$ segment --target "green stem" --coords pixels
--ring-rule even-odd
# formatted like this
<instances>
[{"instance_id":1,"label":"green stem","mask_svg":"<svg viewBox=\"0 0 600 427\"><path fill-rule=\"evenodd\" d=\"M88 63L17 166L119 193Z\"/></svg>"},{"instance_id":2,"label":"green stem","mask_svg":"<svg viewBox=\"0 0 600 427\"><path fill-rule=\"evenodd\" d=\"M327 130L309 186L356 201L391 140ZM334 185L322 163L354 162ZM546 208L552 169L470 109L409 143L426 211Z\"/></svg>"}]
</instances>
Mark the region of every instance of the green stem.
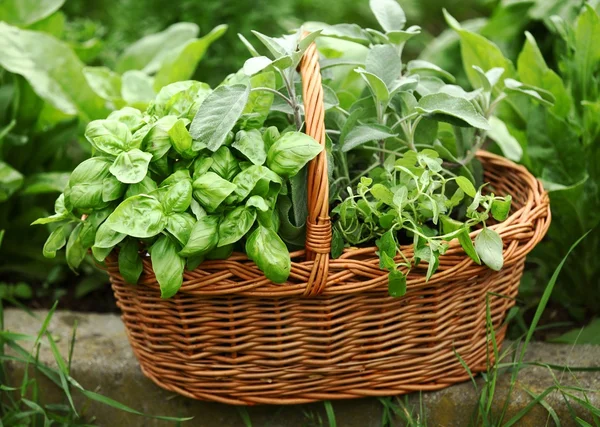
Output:
<instances>
[{"instance_id":1,"label":"green stem","mask_svg":"<svg viewBox=\"0 0 600 427\"><path fill-rule=\"evenodd\" d=\"M360 180L360 178L366 175L371 171L376 168L380 166L379 164L375 163L362 172L351 180L350 183L351 185Z\"/></svg>"},{"instance_id":2,"label":"green stem","mask_svg":"<svg viewBox=\"0 0 600 427\"><path fill-rule=\"evenodd\" d=\"M266 87L257 87L251 89L251 93L253 91L263 91L273 93L279 96L286 101L287 104L294 108L294 104L291 99L287 97L282 93L274 89Z\"/></svg>"}]
</instances>

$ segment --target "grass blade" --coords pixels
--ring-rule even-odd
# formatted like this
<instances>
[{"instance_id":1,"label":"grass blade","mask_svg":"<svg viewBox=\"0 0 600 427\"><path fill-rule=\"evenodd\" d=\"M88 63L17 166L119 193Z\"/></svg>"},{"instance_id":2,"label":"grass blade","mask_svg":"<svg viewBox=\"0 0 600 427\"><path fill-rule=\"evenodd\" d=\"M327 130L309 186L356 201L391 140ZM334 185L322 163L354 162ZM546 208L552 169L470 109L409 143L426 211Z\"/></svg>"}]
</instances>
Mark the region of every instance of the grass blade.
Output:
<instances>
[{"instance_id":1,"label":"grass blade","mask_svg":"<svg viewBox=\"0 0 600 427\"><path fill-rule=\"evenodd\" d=\"M58 373L60 377L61 386L69 402L74 413L78 417L77 411L76 409L71 395L69 383L67 380L67 376L69 375L68 368L64 360L57 347L56 343L50 333L46 332L46 335L52 351L53 355L58 366Z\"/></svg>"},{"instance_id":2,"label":"grass blade","mask_svg":"<svg viewBox=\"0 0 600 427\"><path fill-rule=\"evenodd\" d=\"M252 427L252 423L250 417L250 416L246 408L241 406L236 406L236 408L246 427Z\"/></svg>"},{"instance_id":3,"label":"grass blade","mask_svg":"<svg viewBox=\"0 0 600 427\"><path fill-rule=\"evenodd\" d=\"M328 421L329 425L329 427L335 427L337 426L333 407L330 401L325 401L324 404Z\"/></svg>"},{"instance_id":4,"label":"grass blade","mask_svg":"<svg viewBox=\"0 0 600 427\"><path fill-rule=\"evenodd\" d=\"M542 398L539 402L547 411L557 427L562 427L561 424L560 420L555 410ZM533 398L536 399L537 397L533 392L526 388L522 388Z\"/></svg>"}]
</instances>

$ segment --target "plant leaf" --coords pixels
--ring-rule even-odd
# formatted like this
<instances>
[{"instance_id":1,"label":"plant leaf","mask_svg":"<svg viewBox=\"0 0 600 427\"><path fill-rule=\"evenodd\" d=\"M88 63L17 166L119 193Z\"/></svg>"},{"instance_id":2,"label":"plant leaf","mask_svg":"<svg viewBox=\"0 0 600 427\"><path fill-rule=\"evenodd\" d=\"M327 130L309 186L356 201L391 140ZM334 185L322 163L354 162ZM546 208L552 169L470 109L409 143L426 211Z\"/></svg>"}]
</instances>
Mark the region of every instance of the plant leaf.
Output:
<instances>
[{"instance_id":1,"label":"plant leaf","mask_svg":"<svg viewBox=\"0 0 600 427\"><path fill-rule=\"evenodd\" d=\"M200 141L210 150L214 152L224 143L228 133L232 130L236 122L240 117L248 100L249 94L249 87L242 85L235 85L231 86L221 86L216 89L204 100L191 124L190 133L194 139L193 149L197 150L201 148Z\"/></svg>"},{"instance_id":2,"label":"plant leaf","mask_svg":"<svg viewBox=\"0 0 600 427\"><path fill-rule=\"evenodd\" d=\"M406 22L406 17L403 10L396 0L370 0L369 5L379 24L386 32L398 30L402 30Z\"/></svg>"},{"instance_id":3,"label":"plant leaf","mask_svg":"<svg viewBox=\"0 0 600 427\"><path fill-rule=\"evenodd\" d=\"M347 152L368 142L381 140L397 136L390 128L382 125L370 124L360 125L356 126L351 130L345 136L341 149L343 152Z\"/></svg>"},{"instance_id":4,"label":"plant leaf","mask_svg":"<svg viewBox=\"0 0 600 427\"><path fill-rule=\"evenodd\" d=\"M496 231L485 227L477 236L475 239L475 249L480 258L487 266L496 271L499 271L503 265L503 246L501 237Z\"/></svg>"},{"instance_id":5,"label":"plant leaf","mask_svg":"<svg viewBox=\"0 0 600 427\"><path fill-rule=\"evenodd\" d=\"M436 118L447 116L453 117L474 127L486 130L490 127L488 122L475 108L472 103L465 99L460 97L456 97L443 93L439 93L423 96L419 101L416 110L423 114L431 115Z\"/></svg>"},{"instance_id":6,"label":"plant leaf","mask_svg":"<svg viewBox=\"0 0 600 427\"><path fill-rule=\"evenodd\" d=\"M127 152L123 152L119 154L111 166L109 170L120 182L128 184L134 184L143 180L147 173L149 164L152 158L152 154L143 152L138 149L134 149Z\"/></svg>"},{"instance_id":7,"label":"plant leaf","mask_svg":"<svg viewBox=\"0 0 600 427\"><path fill-rule=\"evenodd\" d=\"M179 256L176 244L167 235L161 235L158 239L152 246L150 250L152 266L161 290L161 298L170 298L179 290L183 282L183 274L185 267L185 260Z\"/></svg>"}]
</instances>

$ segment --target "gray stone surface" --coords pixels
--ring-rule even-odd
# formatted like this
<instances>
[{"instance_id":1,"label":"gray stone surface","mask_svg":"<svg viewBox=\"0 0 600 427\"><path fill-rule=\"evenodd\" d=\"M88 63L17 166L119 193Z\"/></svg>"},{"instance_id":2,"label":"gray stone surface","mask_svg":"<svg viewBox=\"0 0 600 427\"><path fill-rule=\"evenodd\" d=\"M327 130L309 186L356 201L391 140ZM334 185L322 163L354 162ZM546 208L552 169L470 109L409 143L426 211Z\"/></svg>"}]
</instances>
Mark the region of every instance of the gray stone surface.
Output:
<instances>
[{"instance_id":1,"label":"gray stone surface","mask_svg":"<svg viewBox=\"0 0 600 427\"><path fill-rule=\"evenodd\" d=\"M194 401L163 390L143 376L129 346L123 325L117 315L82 314L60 311L55 314L49 328L63 354L67 355L70 337L74 323L79 324L71 375L87 389L99 392L144 413L183 417L194 416L194 420L183 425L214 427L243 426L244 422L237 408L220 404ZM408 400L408 406L417 417L421 398L428 426L467 426L476 407L479 395L470 381L441 391L412 395ZM521 371L507 409L507 420L530 403L532 399L525 389L537 395L556 383L555 378L564 386L575 386L588 390L587 397L595 407L600 407L600 372L568 372L554 371L554 376L544 367L527 367ZM293 406L265 406L246 408L254 426L277 426L286 427L328 425L323 403ZM600 367L600 346L572 346L532 343L524 360L576 367ZM338 427L361 427L380 426L384 408L378 398L333 402ZM128 414L87 400L80 393L74 393L76 404L100 426L167 426L175 424ZM34 334L38 331L46 312L37 312L38 321L20 310L6 310L5 327L11 331ZM567 404L559 392L553 392L544 399L559 414L563 426L575 425L570 416ZM499 377L492 408L497 413L502 410L510 382L510 373ZM548 412L538 403L517 425L546 425ZM43 381L43 399L49 402L62 401L62 394L51 381ZM17 383L23 377L23 365L9 364L9 382ZM48 346L44 345L40 355L41 361L54 366L54 359ZM593 422L589 413L576 404L572 407L581 418ZM484 380L478 378L477 383L480 390ZM31 342L22 342L26 348ZM393 425L403 425L398 421Z\"/></svg>"}]
</instances>

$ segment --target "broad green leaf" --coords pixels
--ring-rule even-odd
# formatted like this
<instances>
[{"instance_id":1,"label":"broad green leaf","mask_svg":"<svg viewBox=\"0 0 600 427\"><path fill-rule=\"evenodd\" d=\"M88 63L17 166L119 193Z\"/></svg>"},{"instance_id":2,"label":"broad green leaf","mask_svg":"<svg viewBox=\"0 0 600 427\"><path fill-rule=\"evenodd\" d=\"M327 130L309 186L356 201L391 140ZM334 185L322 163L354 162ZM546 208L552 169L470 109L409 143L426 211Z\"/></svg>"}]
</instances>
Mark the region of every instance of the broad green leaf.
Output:
<instances>
[{"instance_id":1,"label":"broad green leaf","mask_svg":"<svg viewBox=\"0 0 600 427\"><path fill-rule=\"evenodd\" d=\"M451 120L451 123L456 124L454 119L458 119L459 123L463 122L471 126L485 130L489 130L489 124L485 118L476 110L472 103L465 99L460 97L456 97L443 93L440 93L423 96L419 101L416 110L421 113L431 116L441 121Z\"/></svg>"},{"instance_id":2,"label":"broad green leaf","mask_svg":"<svg viewBox=\"0 0 600 427\"><path fill-rule=\"evenodd\" d=\"M126 234L117 232L112 229L107 222L103 222L97 229L95 237L94 246L100 248L112 248L116 245L120 243L126 236Z\"/></svg>"},{"instance_id":3,"label":"broad green leaf","mask_svg":"<svg viewBox=\"0 0 600 427\"><path fill-rule=\"evenodd\" d=\"M122 77L121 92L123 100L128 104L139 109L144 110L148 105L155 98L156 94L153 89L153 79L149 77L146 73L136 70L130 70L123 73Z\"/></svg>"},{"instance_id":4,"label":"broad green leaf","mask_svg":"<svg viewBox=\"0 0 600 427\"><path fill-rule=\"evenodd\" d=\"M144 117L138 109L126 106L118 110L112 112L106 119L120 122L126 125L131 132L135 132L139 129L146 124Z\"/></svg>"},{"instance_id":5,"label":"broad green leaf","mask_svg":"<svg viewBox=\"0 0 600 427\"><path fill-rule=\"evenodd\" d=\"M75 168L70 177L68 185L65 191L65 205L70 212L73 208L86 210L100 208L103 204L104 180L110 176L109 169L112 163L109 159L97 157L93 157L83 162Z\"/></svg>"},{"instance_id":6,"label":"broad green leaf","mask_svg":"<svg viewBox=\"0 0 600 427\"><path fill-rule=\"evenodd\" d=\"M413 61L408 62L407 67L407 71L411 74L430 73L443 78L453 83L455 80L454 76L440 67L430 62L422 60L411 60Z\"/></svg>"},{"instance_id":7,"label":"broad green leaf","mask_svg":"<svg viewBox=\"0 0 600 427\"><path fill-rule=\"evenodd\" d=\"M402 70L402 63L397 50L391 45L387 44L385 45L377 45L371 48L366 58L366 71L376 76L383 81L388 88L392 82L399 77Z\"/></svg>"},{"instance_id":8,"label":"broad green leaf","mask_svg":"<svg viewBox=\"0 0 600 427\"><path fill-rule=\"evenodd\" d=\"M179 117L183 117L192 120L200 106L205 99L212 91L208 84L200 82L188 80L189 81L182 81L170 84L162 88L148 110L160 116L169 115L174 115Z\"/></svg>"},{"instance_id":9,"label":"broad green leaf","mask_svg":"<svg viewBox=\"0 0 600 427\"><path fill-rule=\"evenodd\" d=\"M421 34L421 27L415 25L409 27L405 30L400 30L390 31L386 33L386 35L390 42L397 45L403 44L412 38L420 34Z\"/></svg>"},{"instance_id":10,"label":"broad green leaf","mask_svg":"<svg viewBox=\"0 0 600 427\"><path fill-rule=\"evenodd\" d=\"M148 153L152 154L152 162L155 162L165 156L172 146L171 138L169 132L179 119L173 115L169 115L162 117L153 124L151 128L143 138L143 150Z\"/></svg>"},{"instance_id":11,"label":"broad green leaf","mask_svg":"<svg viewBox=\"0 0 600 427\"><path fill-rule=\"evenodd\" d=\"M186 179L182 179L169 185L163 186L161 183L161 187L157 191L160 193L156 196L160 201L163 207L165 214L169 215L174 212L179 212L181 213L186 211L190 205L192 198L192 184L190 178Z\"/></svg>"},{"instance_id":12,"label":"broad green leaf","mask_svg":"<svg viewBox=\"0 0 600 427\"><path fill-rule=\"evenodd\" d=\"M216 210L219 205L237 188L236 184L229 182L213 172L207 172L195 180L193 184L193 195L208 212L212 212Z\"/></svg>"},{"instance_id":13,"label":"broad green leaf","mask_svg":"<svg viewBox=\"0 0 600 427\"><path fill-rule=\"evenodd\" d=\"M550 340L552 342L568 344L572 345L577 344L583 345L584 344L600 345L600 319L596 319L591 321L588 325L581 328L573 329L558 337Z\"/></svg>"},{"instance_id":14,"label":"broad green leaf","mask_svg":"<svg viewBox=\"0 0 600 427\"><path fill-rule=\"evenodd\" d=\"M143 194L149 194L153 191L157 189L157 184L149 176L145 176L143 180L135 184L129 185L127 189L125 195L125 199L136 195Z\"/></svg>"},{"instance_id":15,"label":"broad green leaf","mask_svg":"<svg viewBox=\"0 0 600 427\"><path fill-rule=\"evenodd\" d=\"M395 297L400 297L405 295L407 288L406 277L401 271L395 270L388 273L388 292L390 296Z\"/></svg>"},{"instance_id":16,"label":"broad green leaf","mask_svg":"<svg viewBox=\"0 0 600 427\"><path fill-rule=\"evenodd\" d=\"M45 224L63 221L69 217L69 213L65 207L64 200L64 194L62 194L55 200L55 214L45 218L40 218L33 222L31 225Z\"/></svg>"},{"instance_id":17,"label":"broad green leaf","mask_svg":"<svg viewBox=\"0 0 600 427\"><path fill-rule=\"evenodd\" d=\"M267 155L267 164L269 168L277 174L283 177L291 177L297 174L304 165L318 155L324 149L319 143L311 137L301 132L288 132L281 136L270 148Z\"/></svg>"},{"instance_id":18,"label":"broad green leaf","mask_svg":"<svg viewBox=\"0 0 600 427\"><path fill-rule=\"evenodd\" d=\"M273 191L277 193L282 184L282 180L280 176L269 168L262 166L253 165L238 173L233 180L233 184L236 186L235 191L235 195L238 201L242 200L252 193L266 197Z\"/></svg>"},{"instance_id":19,"label":"broad green leaf","mask_svg":"<svg viewBox=\"0 0 600 427\"><path fill-rule=\"evenodd\" d=\"M370 0L369 5L379 24L386 32L398 30L402 30L406 22L406 17L403 10L396 0Z\"/></svg>"},{"instance_id":20,"label":"broad green leaf","mask_svg":"<svg viewBox=\"0 0 600 427\"><path fill-rule=\"evenodd\" d=\"M132 143L132 136L131 132L125 124L114 120L107 120L96 120L89 123L86 128L85 133L86 138L94 148L104 153L116 156L123 152L128 151L133 148L140 148Z\"/></svg>"},{"instance_id":21,"label":"broad green leaf","mask_svg":"<svg viewBox=\"0 0 600 427\"><path fill-rule=\"evenodd\" d=\"M257 215L255 209L250 209L245 206L239 206L234 209L225 215L219 226L219 235L218 247L220 247L235 243L245 236L254 224Z\"/></svg>"},{"instance_id":22,"label":"broad green leaf","mask_svg":"<svg viewBox=\"0 0 600 427\"><path fill-rule=\"evenodd\" d=\"M282 40L277 38L272 38L256 31L252 30L252 32L263 44L276 59L284 56L288 53L285 46L282 44Z\"/></svg>"},{"instance_id":23,"label":"broad green leaf","mask_svg":"<svg viewBox=\"0 0 600 427\"><path fill-rule=\"evenodd\" d=\"M447 22L459 35L461 43L461 51L463 66L471 84L476 88L480 87L480 80L477 72L473 67L474 65L479 66L482 70L487 71L493 68L501 68L505 70L503 76L505 78L514 78L516 74L512 62L506 58L498 46L480 35L468 30L460 25L445 9L444 15ZM503 89L501 84L494 89L497 94Z\"/></svg>"},{"instance_id":24,"label":"broad green leaf","mask_svg":"<svg viewBox=\"0 0 600 427\"><path fill-rule=\"evenodd\" d=\"M504 79L505 89L505 93L516 93L521 94L533 99L546 106L551 107L554 105L555 99L553 95L549 92L543 89L536 87L524 84L513 79Z\"/></svg>"},{"instance_id":25,"label":"broad green leaf","mask_svg":"<svg viewBox=\"0 0 600 427\"><path fill-rule=\"evenodd\" d=\"M179 256L176 244L167 235L161 235L155 243L151 246L150 251L151 259L153 270L161 290L161 298L170 298L179 290L183 282L183 274L185 267L185 260Z\"/></svg>"},{"instance_id":26,"label":"broad green leaf","mask_svg":"<svg viewBox=\"0 0 600 427\"><path fill-rule=\"evenodd\" d=\"M199 27L193 23L182 22L173 25L161 32L144 37L126 48L118 60L116 67L116 71L122 73L128 70L141 70L148 74L153 74L157 72L165 60L172 52L196 37L199 32Z\"/></svg>"},{"instance_id":27,"label":"broad green leaf","mask_svg":"<svg viewBox=\"0 0 600 427\"><path fill-rule=\"evenodd\" d=\"M106 225L114 231L134 237L143 238L147 238L152 237L160 233L164 228L166 224L166 219L161 204L156 198L145 195L140 195L129 198L122 202L106 220Z\"/></svg>"},{"instance_id":28,"label":"broad green leaf","mask_svg":"<svg viewBox=\"0 0 600 427\"><path fill-rule=\"evenodd\" d=\"M503 248L502 239L496 231L485 227L477 236L475 239L475 249L480 258L487 266L496 271L499 271L503 265Z\"/></svg>"},{"instance_id":29,"label":"broad green leaf","mask_svg":"<svg viewBox=\"0 0 600 427\"><path fill-rule=\"evenodd\" d=\"M193 216L187 213L180 213L176 212L168 215L167 218L166 228L183 246L188 242L193 228L196 222Z\"/></svg>"},{"instance_id":30,"label":"broad green leaf","mask_svg":"<svg viewBox=\"0 0 600 427\"><path fill-rule=\"evenodd\" d=\"M136 285L143 270L143 264L139 254L139 243L133 239L127 239L121 247L118 256L118 261L119 271L127 283Z\"/></svg>"},{"instance_id":31,"label":"broad green leaf","mask_svg":"<svg viewBox=\"0 0 600 427\"><path fill-rule=\"evenodd\" d=\"M270 111L270 109L274 99L274 93L267 91L252 91L249 96L247 103L243 111L242 119L245 117L249 117L246 125L258 129L262 127ZM250 84L252 88L262 87L275 89L276 81L275 72L264 72L250 78Z\"/></svg>"},{"instance_id":32,"label":"broad green leaf","mask_svg":"<svg viewBox=\"0 0 600 427\"><path fill-rule=\"evenodd\" d=\"M19 29L0 22L0 66L13 73L23 76L31 86L37 95L56 109L68 116L80 115L85 121L107 116L108 111L105 106L105 101L92 90L88 84L83 72L84 65L68 45L44 33Z\"/></svg>"},{"instance_id":33,"label":"broad green leaf","mask_svg":"<svg viewBox=\"0 0 600 427\"><path fill-rule=\"evenodd\" d=\"M487 135L491 139L497 144L502 151L503 155L509 159L518 162L521 158L523 154L523 149L517 140L510 133L505 123L496 117L492 115L489 119L490 128Z\"/></svg>"},{"instance_id":34,"label":"broad green leaf","mask_svg":"<svg viewBox=\"0 0 600 427\"><path fill-rule=\"evenodd\" d=\"M187 41L186 43L174 48L166 53L162 59L161 64L154 78L154 89L159 90L166 85L191 78L198 64L205 54L209 46L223 35L227 29L227 25L219 25L211 30L209 33L201 38Z\"/></svg>"},{"instance_id":35,"label":"broad green leaf","mask_svg":"<svg viewBox=\"0 0 600 427\"><path fill-rule=\"evenodd\" d=\"M4 0L0 5L0 20L12 25L25 27L42 20L60 9L66 0Z\"/></svg>"},{"instance_id":36,"label":"broad green leaf","mask_svg":"<svg viewBox=\"0 0 600 427\"><path fill-rule=\"evenodd\" d=\"M230 149L226 146L222 146L209 158L210 162L197 161L198 170L195 170L195 177L204 174L208 168L218 174L222 178L229 181L240 171L239 162L233 155Z\"/></svg>"},{"instance_id":37,"label":"broad green leaf","mask_svg":"<svg viewBox=\"0 0 600 427\"><path fill-rule=\"evenodd\" d=\"M102 98L110 101L117 107L124 103L121 92L122 82L121 76L108 68L103 66L99 66L95 67L83 67L83 73L88 84L95 93Z\"/></svg>"},{"instance_id":38,"label":"broad green leaf","mask_svg":"<svg viewBox=\"0 0 600 427\"><path fill-rule=\"evenodd\" d=\"M600 47L597 40L598 34L600 34L600 17L592 5L586 2L583 6L582 11L575 22L573 35L574 39L574 65L576 77L573 82L573 92L576 101L588 100L595 101L598 94L597 84L594 80L594 71L596 71L600 60Z\"/></svg>"},{"instance_id":39,"label":"broad green leaf","mask_svg":"<svg viewBox=\"0 0 600 427\"><path fill-rule=\"evenodd\" d=\"M190 159L196 157L196 153L192 149L192 138L189 132L186 127L185 123L182 119L178 119L174 124L167 132L170 138L173 148L184 158Z\"/></svg>"},{"instance_id":40,"label":"broad green leaf","mask_svg":"<svg viewBox=\"0 0 600 427\"><path fill-rule=\"evenodd\" d=\"M127 152L123 152L119 154L111 166L109 170L121 183L132 184L138 183L145 178L148 170L148 166L152 158L152 154L144 152L138 149L134 149Z\"/></svg>"},{"instance_id":41,"label":"broad green leaf","mask_svg":"<svg viewBox=\"0 0 600 427\"><path fill-rule=\"evenodd\" d=\"M22 186L24 178L22 174L11 166L4 162L0 161L0 202L3 202L7 200Z\"/></svg>"},{"instance_id":42,"label":"broad green leaf","mask_svg":"<svg viewBox=\"0 0 600 427\"><path fill-rule=\"evenodd\" d=\"M458 239L462 247L466 254L478 264L481 264L481 260L470 237L469 233L469 229L464 229L458 234Z\"/></svg>"},{"instance_id":43,"label":"broad green leaf","mask_svg":"<svg viewBox=\"0 0 600 427\"><path fill-rule=\"evenodd\" d=\"M200 107L190 127L190 133L194 139L194 144L193 149L196 150L203 148L199 143L204 144L210 150L214 152L224 143L228 133L232 130L236 122L240 117L248 100L249 94L249 86L235 85L233 86L221 86L214 90L204 101Z\"/></svg>"},{"instance_id":44,"label":"broad green leaf","mask_svg":"<svg viewBox=\"0 0 600 427\"><path fill-rule=\"evenodd\" d=\"M189 239L184 247L179 254L184 257L203 255L211 251L216 247L219 240L219 224L220 220L219 216L213 215L206 215L198 220L191 231Z\"/></svg>"},{"instance_id":45,"label":"broad green leaf","mask_svg":"<svg viewBox=\"0 0 600 427\"><path fill-rule=\"evenodd\" d=\"M291 57L287 55L272 61L269 57L262 56L250 58L244 63L243 68L244 73L248 76L253 76L258 73L265 71L271 71L275 69L284 69L288 68L292 65L293 61Z\"/></svg>"},{"instance_id":46,"label":"broad green leaf","mask_svg":"<svg viewBox=\"0 0 600 427\"><path fill-rule=\"evenodd\" d=\"M50 235L46 241L43 248L43 253L44 257L49 258L53 258L56 256L56 252L65 246L67 233L66 225L59 225Z\"/></svg>"},{"instance_id":47,"label":"broad green leaf","mask_svg":"<svg viewBox=\"0 0 600 427\"><path fill-rule=\"evenodd\" d=\"M548 67L534 38L529 32L525 32L526 39L518 58L517 65L519 80L526 84L544 89L552 93L556 101L552 109L556 114L563 118L567 116L571 108L572 100L562 80L553 70Z\"/></svg>"},{"instance_id":48,"label":"broad green leaf","mask_svg":"<svg viewBox=\"0 0 600 427\"><path fill-rule=\"evenodd\" d=\"M265 145L259 130L255 129L251 129L247 131L242 130L237 133L235 140L231 147L237 150L245 157L255 165L260 165L264 164L267 158L267 154L265 150Z\"/></svg>"},{"instance_id":49,"label":"broad green leaf","mask_svg":"<svg viewBox=\"0 0 600 427\"><path fill-rule=\"evenodd\" d=\"M491 211L493 217L498 221L504 221L508 216L510 212L512 198L509 194L504 200L500 200L496 199L492 202Z\"/></svg>"},{"instance_id":50,"label":"broad green leaf","mask_svg":"<svg viewBox=\"0 0 600 427\"><path fill-rule=\"evenodd\" d=\"M259 225L255 231L250 235L246 242L245 248L248 256L260 269L268 279L275 283L283 283L288 279L291 268L291 262L289 252L286 245L281 239L276 232L269 228Z\"/></svg>"},{"instance_id":51,"label":"broad green leaf","mask_svg":"<svg viewBox=\"0 0 600 427\"><path fill-rule=\"evenodd\" d=\"M79 266L85 257L86 253L86 248L82 245L80 237L84 224L80 222L72 231L67 242L66 249L66 257L67 263L74 272Z\"/></svg>"},{"instance_id":52,"label":"broad green leaf","mask_svg":"<svg viewBox=\"0 0 600 427\"><path fill-rule=\"evenodd\" d=\"M462 176L458 176L455 180L460 189L461 189L469 196L474 198L476 195L476 189L468 178Z\"/></svg>"},{"instance_id":53,"label":"broad green leaf","mask_svg":"<svg viewBox=\"0 0 600 427\"><path fill-rule=\"evenodd\" d=\"M127 185L118 180L115 176L109 175L103 179L102 184L102 202L110 202L121 198L125 192Z\"/></svg>"},{"instance_id":54,"label":"broad green leaf","mask_svg":"<svg viewBox=\"0 0 600 427\"><path fill-rule=\"evenodd\" d=\"M387 103L390 97L390 93L384 81L374 74L362 69L358 68L354 71L359 73L365 81L369 87L373 95L377 101L383 103Z\"/></svg>"}]
</instances>

